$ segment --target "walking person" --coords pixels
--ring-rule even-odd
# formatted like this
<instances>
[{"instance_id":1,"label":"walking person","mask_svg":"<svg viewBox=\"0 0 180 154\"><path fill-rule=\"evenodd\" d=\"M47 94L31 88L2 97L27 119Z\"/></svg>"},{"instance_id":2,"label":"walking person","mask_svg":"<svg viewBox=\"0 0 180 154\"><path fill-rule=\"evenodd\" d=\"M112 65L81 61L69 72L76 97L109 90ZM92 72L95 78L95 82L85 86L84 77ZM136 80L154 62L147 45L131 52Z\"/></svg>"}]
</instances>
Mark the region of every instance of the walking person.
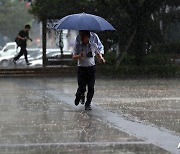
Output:
<instances>
[{"instance_id":1,"label":"walking person","mask_svg":"<svg viewBox=\"0 0 180 154\"><path fill-rule=\"evenodd\" d=\"M27 40L33 41L32 40L29 36L29 32L31 28L31 26L29 25L25 25L24 30L21 30L15 40L17 44L17 47L18 45L21 49L17 56L13 59L13 62L16 66L16 62L23 54L25 58L25 60L27 65L31 65L30 64L28 60L28 56L27 58L28 53L26 48L27 46Z\"/></svg>"},{"instance_id":2,"label":"walking person","mask_svg":"<svg viewBox=\"0 0 180 154\"><path fill-rule=\"evenodd\" d=\"M97 34L93 32L90 32L90 42L97 44L97 46L101 54L104 54L104 47ZM75 44L79 44L81 41L81 33L83 33L83 29L82 31L79 31L79 34L76 38ZM81 104L84 104L85 102L85 93L83 94L82 95L80 100Z\"/></svg>"},{"instance_id":3,"label":"walking person","mask_svg":"<svg viewBox=\"0 0 180 154\"><path fill-rule=\"evenodd\" d=\"M105 60L99 50L97 44L90 41L90 39L91 35L89 31L80 31L80 35L79 33L80 38L80 42L75 44L73 56L73 59L78 60L78 70L77 74L78 82L78 88L76 93L75 104L77 107L78 106L82 96L82 94L83 96L86 90L86 86L88 87L87 98L85 105L85 110L91 110L91 102L94 94L95 76L96 69L95 68L95 56L98 58L99 62L104 64L105 62Z\"/></svg>"}]
</instances>

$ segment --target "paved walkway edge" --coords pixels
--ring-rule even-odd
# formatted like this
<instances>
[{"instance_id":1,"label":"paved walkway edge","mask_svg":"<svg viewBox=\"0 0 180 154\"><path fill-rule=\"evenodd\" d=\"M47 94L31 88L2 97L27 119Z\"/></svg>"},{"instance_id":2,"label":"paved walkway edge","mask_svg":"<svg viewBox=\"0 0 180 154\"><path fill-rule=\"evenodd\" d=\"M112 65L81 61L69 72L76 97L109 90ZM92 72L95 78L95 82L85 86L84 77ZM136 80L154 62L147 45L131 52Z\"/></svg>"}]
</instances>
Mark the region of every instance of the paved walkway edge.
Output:
<instances>
[{"instance_id":1,"label":"paved walkway edge","mask_svg":"<svg viewBox=\"0 0 180 154\"><path fill-rule=\"evenodd\" d=\"M128 120L124 117L118 114L108 111L96 106L92 106L93 108L93 110L89 112L89 114L97 116L101 118L105 123L109 123L116 127L118 129L132 135L144 140L149 143L152 144L153 144L170 152L175 154L179 154L180 153L180 149L178 149L178 145L180 141L180 135L171 133L170 131L162 130L159 129L150 125L146 125L142 123L139 123ZM70 106L77 109L74 105L74 97L67 94L65 94L61 91L49 90L50 91L46 91L51 95L55 97L55 98L64 102ZM61 93L61 95L58 94Z\"/></svg>"}]
</instances>

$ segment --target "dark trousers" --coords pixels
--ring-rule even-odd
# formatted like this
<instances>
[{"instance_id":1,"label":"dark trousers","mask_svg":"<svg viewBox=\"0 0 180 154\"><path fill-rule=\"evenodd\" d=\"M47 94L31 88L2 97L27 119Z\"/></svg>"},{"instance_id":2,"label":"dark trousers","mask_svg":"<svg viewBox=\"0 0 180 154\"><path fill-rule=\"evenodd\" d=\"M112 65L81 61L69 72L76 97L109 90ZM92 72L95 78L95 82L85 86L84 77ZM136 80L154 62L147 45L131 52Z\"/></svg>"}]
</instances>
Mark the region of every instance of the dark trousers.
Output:
<instances>
[{"instance_id":1,"label":"dark trousers","mask_svg":"<svg viewBox=\"0 0 180 154\"><path fill-rule=\"evenodd\" d=\"M95 79L95 73L96 71L95 66L91 66L93 67L78 67L78 73L77 71L78 81L78 87L76 95L76 97L80 97L79 98L86 92L86 86L88 86L87 100L85 105L87 106L91 104L92 99L94 95L94 91Z\"/></svg>"},{"instance_id":2,"label":"dark trousers","mask_svg":"<svg viewBox=\"0 0 180 154\"><path fill-rule=\"evenodd\" d=\"M26 63L28 63L28 59L27 54L28 54L26 48L27 47L22 46L20 51L19 54L13 59L16 61L23 55L24 55Z\"/></svg>"}]
</instances>

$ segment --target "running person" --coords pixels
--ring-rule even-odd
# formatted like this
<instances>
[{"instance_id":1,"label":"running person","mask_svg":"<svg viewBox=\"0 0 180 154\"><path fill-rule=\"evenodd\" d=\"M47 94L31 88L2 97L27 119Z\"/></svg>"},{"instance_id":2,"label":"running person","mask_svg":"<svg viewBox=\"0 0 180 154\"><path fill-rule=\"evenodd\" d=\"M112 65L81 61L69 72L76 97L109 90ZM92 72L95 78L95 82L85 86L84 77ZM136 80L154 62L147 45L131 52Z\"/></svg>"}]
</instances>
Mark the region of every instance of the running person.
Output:
<instances>
[{"instance_id":1,"label":"running person","mask_svg":"<svg viewBox=\"0 0 180 154\"><path fill-rule=\"evenodd\" d=\"M80 42L75 44L74 52L73 55L73 59L78 60L78 70L77 74L78 82L78 88L76 93L75 104L76 106L79 105L80 100L82 96L85 92L86 90L86 86L88 86L87 100L86 101L85 106L85 110L91 110L91 102L94 94L95 76L95 71L96 73L95 66L95 57L96 55L99 61L99 62L104 64L105 62L105 60L99 50L97 44L90 41L90 32L88 31L81 31L80 36L81 41Z\"/></svg>"},{"instance_id":2,"label":"running person","mask_svg":"<svg viewBox=\"0 0 180 154\"><path fill-rule=\"evenodd\" d=\"M21 30L18 35L16 39L16 42L18 46L20 46L21 49L19 53L13 60L14 64L16 64L16 61L23 55L24 55L25 59L27 65L31 65L30 64L28 61L27 53L28 54L26 47L27 47L27 40L33 41L32 40L29 36L29 32L31 28L31 26L29 25L25 25L24 30Z\"/></svg>"},{"instance_id":3,"label":"running person","mask_svg":"<svg viewBox=\"0 0 180 154\"><path fill-rule=\"evenodd\" d=\"M97 46L101 54L104 54L104 47L97 34L93 32L90 32L90 40L89 38L90 42L97 44ZM81 41L81 35L83 32L84 31L79 31L79 34L76 38L75 44L79 44ZM82 95L80 100L81 104L84 104L85 102L85 93L83 94Z\"/></svg>"}]
</instances>

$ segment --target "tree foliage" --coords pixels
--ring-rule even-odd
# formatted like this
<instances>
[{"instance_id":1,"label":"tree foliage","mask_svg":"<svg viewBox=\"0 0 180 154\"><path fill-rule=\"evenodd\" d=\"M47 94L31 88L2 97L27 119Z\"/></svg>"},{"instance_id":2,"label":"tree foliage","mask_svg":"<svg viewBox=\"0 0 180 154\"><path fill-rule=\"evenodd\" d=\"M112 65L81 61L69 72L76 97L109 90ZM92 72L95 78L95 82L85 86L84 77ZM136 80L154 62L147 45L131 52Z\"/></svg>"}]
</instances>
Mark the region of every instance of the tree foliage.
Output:
<instances>
[{"instance_id":1,"label":"tree foliage","mask_svg":"<svg viewBox=\"0 0 180 154\"><path fill-rule=\"evenodd\" d=\"M154 23L158 24L161 23L161 32L162 36L166 42L167 40L168 42L168 38L166 37L168 29L169 29L172 24L175 24L180 22L180 1L178 0L167 0L165 1L164 1L162 5L158 10L153 13L154 21Z\"/></svg>"},{"instance_id":2,"label":"tree foliage","mask_svg":"<svg viewBox=\"0 0 180 154\"><path fill-rule=\"evenodd\" d=\"M89 4L92 4L89 1L85 0L75 0L77 1L71 0L39 0L35 0L33 4L32 3L32 8L30 12L32 13L41 20L48 19L58 19L70 14L82 12L88 8Z\"/></svg>"},{"instance_id":3,"label":"tree foliage","mask_svg":"<svg viewBox=\"0 0 180 154\"><path fill-rule=\"evenodd\" d=\"M75 0L35 0L35 2L33 3L31 12L41 20L44 19L54 19L61 18L69 14L84 12L89 13L95 14L103 17L111 23L117 30L116 32L107 32L99 33L107 50L112 44L119 43L121 49L121 53L116 60L120 63L120 59L124 50L126 52L130 51L134 54L136 58L137 64L143 63L144 56L146 49L147 43L151 44L158 42L160 43L164 41L162 30L159 25L159 22L163 19L164 23L169 22L174 19L179 20L179 10L177 9L180 5L178 0L112 0ZM164 7L166 7L165 11L162 11ZM167 7L169 10L168 12Z\"/></svg>"},{"instance_id":4,"label":"tree foliage","mask_svg":"<svg viewBox=\"0 0 180 154\"><path fill-rule=\"evenodd\" d=\"M6 0L0 0L0 34L7 37L11 40L15 40L14 39L18 32L20 30L25 26L23 25L31 21L33 17L29 14L24 5L24 2L21 2L17 0L16 1Z\"/></svg>"}]
</instances>

